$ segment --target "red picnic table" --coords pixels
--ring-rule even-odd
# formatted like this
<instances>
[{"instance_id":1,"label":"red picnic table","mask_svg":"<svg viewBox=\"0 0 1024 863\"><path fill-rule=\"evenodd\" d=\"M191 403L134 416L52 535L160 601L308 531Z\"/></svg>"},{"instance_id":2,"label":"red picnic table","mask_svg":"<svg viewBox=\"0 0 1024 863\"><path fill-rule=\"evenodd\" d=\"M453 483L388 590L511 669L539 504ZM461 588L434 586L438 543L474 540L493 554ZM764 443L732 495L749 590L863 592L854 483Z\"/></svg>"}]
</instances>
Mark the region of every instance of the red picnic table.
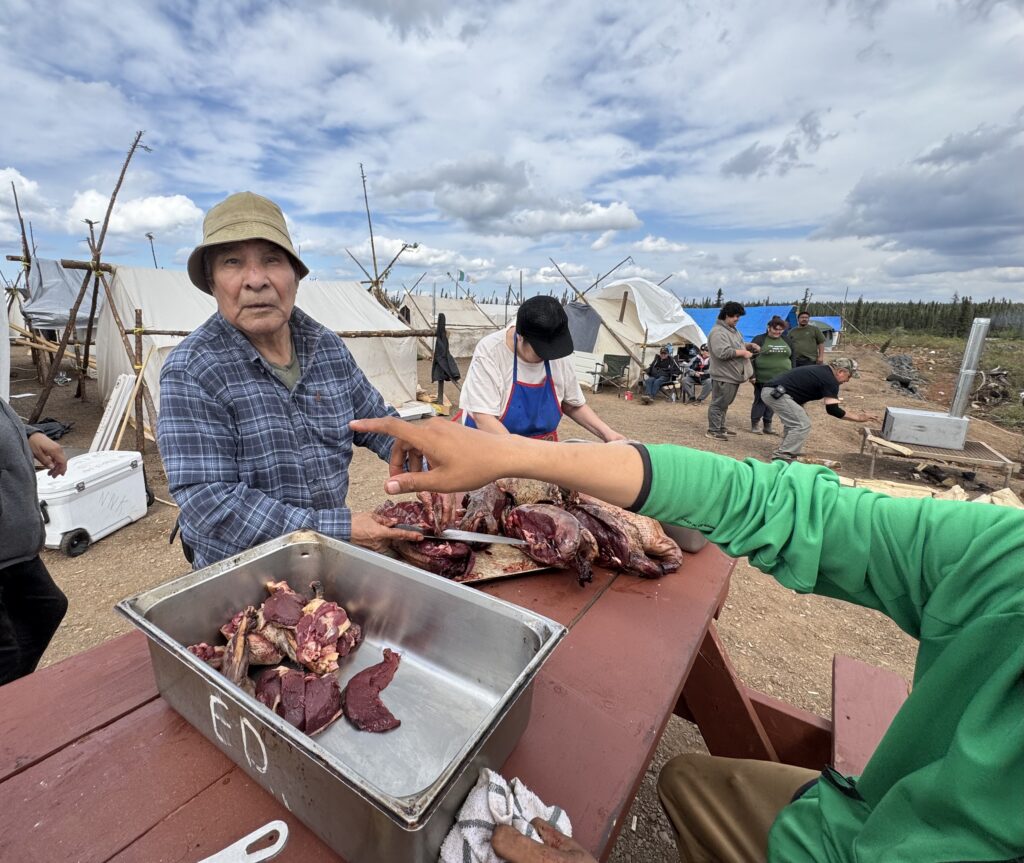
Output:
<instances>
[{"instance_id":1,"label":"red picnic table","mask_svg":"<svg viewBox=\"0 0 1024 863\"><path fill-rule=\"evenodd\" d=\"M156 691L145 636L131 632L0 689L0 860L24 863L61 861L138 863L193 863L222 849L271 820L282 819L289 825L288 845L277 860L316 863L341 859L164 702ZM712 622L725 599L734 562L710 544L687 558L678 572L656 582L596 569L593 583L581 589L569 572L554 572L492 583L478 589L555 619L571 630L536 678L530 724L500 772L508 778L519 777L544 800L568 810L577 840L603 860L610 852L667 721L676 708L700 649L712 647L711 663L703 653L699 666L701 680L713 679L717 640ZM716 708L689 686L685 706L698 721Z\"/></svg>"}]
</instances>

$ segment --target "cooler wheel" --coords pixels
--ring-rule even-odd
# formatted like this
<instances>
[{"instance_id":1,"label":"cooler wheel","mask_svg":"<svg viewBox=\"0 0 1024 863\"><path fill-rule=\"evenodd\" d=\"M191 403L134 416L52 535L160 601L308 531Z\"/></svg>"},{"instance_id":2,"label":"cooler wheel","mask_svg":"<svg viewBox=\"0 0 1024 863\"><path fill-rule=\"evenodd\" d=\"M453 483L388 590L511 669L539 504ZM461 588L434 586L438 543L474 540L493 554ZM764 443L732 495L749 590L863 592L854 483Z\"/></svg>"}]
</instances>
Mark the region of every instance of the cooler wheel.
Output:
<instances>
[{"instance_id":1,"label":"cooler wheel","mask_svg":"<svg viewBox=\"0 0 1024 863\"><path fill-rule=\"evenodd\" d=\"M76 529L63 534L61 539L60 550L69 557L74 557L83 554L88 548L91 542L91 539L87 531L83 529Z\"/></svg>"}]
</instances>

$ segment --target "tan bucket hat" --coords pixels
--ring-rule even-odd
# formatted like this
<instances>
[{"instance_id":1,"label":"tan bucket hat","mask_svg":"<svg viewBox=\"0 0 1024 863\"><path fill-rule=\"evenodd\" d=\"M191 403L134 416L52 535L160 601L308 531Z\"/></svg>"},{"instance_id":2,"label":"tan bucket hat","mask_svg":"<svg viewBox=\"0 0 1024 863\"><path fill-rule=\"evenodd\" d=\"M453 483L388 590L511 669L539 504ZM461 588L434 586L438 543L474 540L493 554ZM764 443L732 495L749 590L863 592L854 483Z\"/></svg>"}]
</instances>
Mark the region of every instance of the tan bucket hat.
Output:
<instances>
[{"instance_id":1,"label":"tan bucket hat","mask_svg":"<svg viewBox=\"0 0 1024 863\"><path fill-rule=\"evenodd\" d=\"M274 202L251 192L235 193L208 210L203 225L203 240L190 254L187 265L187 271L193 284L205 293L211 293L206 277L203 254L208 247L229 243L257 239L267 240L279 246L287 252L295 264L301 279L308 275L309 270L295 252L282 211Z\"/></svg>"}]
</instances>

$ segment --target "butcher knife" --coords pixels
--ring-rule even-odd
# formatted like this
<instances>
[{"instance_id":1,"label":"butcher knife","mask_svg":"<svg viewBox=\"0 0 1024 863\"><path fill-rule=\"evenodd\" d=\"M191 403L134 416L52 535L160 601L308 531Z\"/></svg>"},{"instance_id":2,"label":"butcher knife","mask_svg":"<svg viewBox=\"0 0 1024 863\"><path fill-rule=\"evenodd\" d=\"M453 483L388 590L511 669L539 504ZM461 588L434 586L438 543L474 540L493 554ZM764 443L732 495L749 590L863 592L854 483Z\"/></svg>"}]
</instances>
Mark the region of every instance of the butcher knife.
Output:
<instances>
[{"instance_id":1,"label":"butcher knife","mask_svg":"<svg viewBox=\"0 0 1024 863\"><path fill-rule=\"evenodd\" d=\"M447 529L439 532L432 532L420 526L405 524L396 524L393 528L419 533L428 539L438 539L471 543L504 544L514 546L523 546L528 544L525 540L506 536L472 532L453 529Z\"/></svg>"}]
</instances>

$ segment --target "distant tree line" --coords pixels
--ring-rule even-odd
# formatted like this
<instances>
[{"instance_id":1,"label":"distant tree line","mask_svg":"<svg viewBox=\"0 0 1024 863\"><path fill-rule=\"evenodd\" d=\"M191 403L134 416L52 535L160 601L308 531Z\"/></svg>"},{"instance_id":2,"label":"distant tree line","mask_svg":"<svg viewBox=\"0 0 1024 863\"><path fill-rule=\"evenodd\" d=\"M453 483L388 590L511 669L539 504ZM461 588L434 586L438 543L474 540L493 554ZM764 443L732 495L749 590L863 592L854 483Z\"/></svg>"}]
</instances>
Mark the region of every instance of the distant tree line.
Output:
<instances>
[{"instance_id":1,"label":"distant tree line","mask_svg":"<svg viewBox=\"0 0 1024 863\"><path fill-rule=\"evenodd\" d=\"M976 302L969 296L959 297L955 294L950 302L924 301L894 302L866 301L862 298L846 306L846 319L858 329L865 331L890 330L899 326L906 331L946 336L964 337L969 333L973 320L978 317L991 318L990 334L1024 337L1024 303L1016 303L1004 298ZM839 313L837 305L811 302L807 307L812 316Z\"/></svg>"},{"instance_id":2,"label":"distant tree line","mask_svg":"<svg viewBox=\"0 0 1024 863\"><path fill-rule=\"evenodd\" d=\"M900 327L906 331L958 337L967 336L975 317L991 318L990 334L1024 338L1024 303L1014 302L1006 298L975 302L971 296L961 297L955 294L949 302L927 301L866 301L862 297L845 305L845 320L861 331L885 331ZM805 308L813 317L843 315L843 305L838 302L810 302L804 305L800 299L784 301L767 297L763 300L743 301L746 307L773 305L793 305L800 309ZM719 308L725 300L720 289L715 298L680 299L685 308Z\"/></svg>"}]
</instances>

